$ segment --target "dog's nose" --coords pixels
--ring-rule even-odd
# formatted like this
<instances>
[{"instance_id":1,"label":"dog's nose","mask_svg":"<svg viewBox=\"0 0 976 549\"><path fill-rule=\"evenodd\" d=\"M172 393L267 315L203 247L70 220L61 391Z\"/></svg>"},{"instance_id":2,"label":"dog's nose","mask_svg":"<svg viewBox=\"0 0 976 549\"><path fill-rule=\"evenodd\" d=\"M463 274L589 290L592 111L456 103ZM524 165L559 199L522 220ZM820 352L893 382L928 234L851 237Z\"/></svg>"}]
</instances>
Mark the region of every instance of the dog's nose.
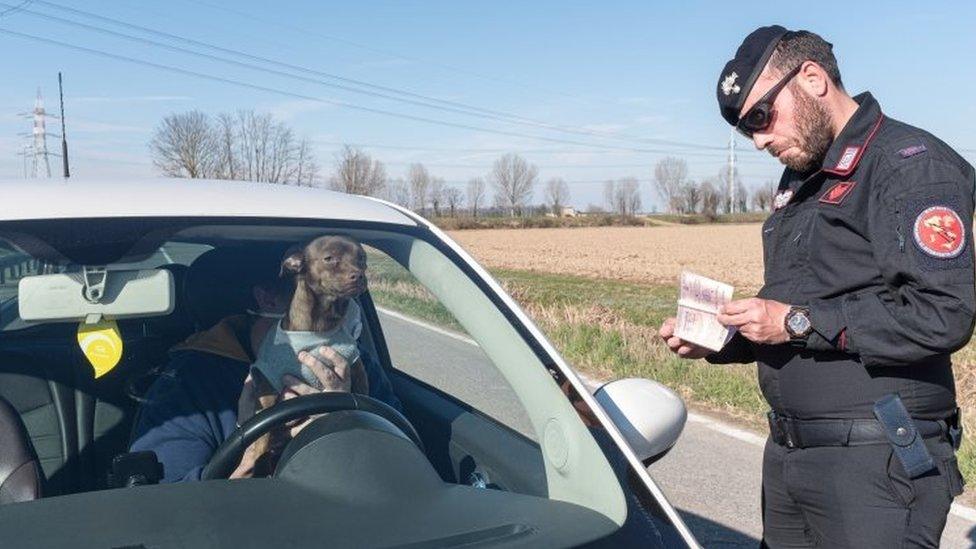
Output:
<instances>
[{"instance_id":1,"label":"dog's nose","mask_svg":"<svg viewBox=\"0 0 976 549\"><path fill-rule=\"evenodd\" d=\"M363 278L363 273L358 271L356 271L349 274L349 280L352 282L356 282Z\"/></svg>"}]
</instances>

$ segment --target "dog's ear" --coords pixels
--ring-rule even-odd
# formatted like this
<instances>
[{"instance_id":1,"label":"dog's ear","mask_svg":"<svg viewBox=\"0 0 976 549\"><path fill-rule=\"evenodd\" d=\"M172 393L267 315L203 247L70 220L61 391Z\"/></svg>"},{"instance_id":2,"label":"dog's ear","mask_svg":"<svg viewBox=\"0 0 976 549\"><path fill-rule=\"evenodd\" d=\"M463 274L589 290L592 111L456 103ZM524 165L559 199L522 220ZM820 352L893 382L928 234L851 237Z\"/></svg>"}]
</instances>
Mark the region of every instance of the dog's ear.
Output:
<instances>
[{"instance_id":1,"label":"dog's ear","mask_svg":"<svg viewBox=\"0 0 976 549\"><path fill-rule=\"evenodd\" d=\"M305 263L304 250L298 250L290 253L283 259L281 267L280 276L293 275L303 272L305 268Z\"/></svg>"}]
</instances>

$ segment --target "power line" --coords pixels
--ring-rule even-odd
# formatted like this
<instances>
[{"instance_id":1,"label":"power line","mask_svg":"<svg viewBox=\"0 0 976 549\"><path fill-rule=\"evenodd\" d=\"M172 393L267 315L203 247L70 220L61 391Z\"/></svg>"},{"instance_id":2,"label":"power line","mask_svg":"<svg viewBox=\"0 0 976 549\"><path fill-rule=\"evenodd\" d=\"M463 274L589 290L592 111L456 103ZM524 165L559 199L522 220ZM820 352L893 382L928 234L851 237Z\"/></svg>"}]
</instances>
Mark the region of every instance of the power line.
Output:
<instances>
[{"instance_id":1,"label":"power line","mask_svg":"<svg viewBox=\"0 0 976 549\"><path fill-rule=\"evenodd\" d=\"M15 6L8 5L8 9L0 12L0 18L2 18L13 13L20 11L35 1L36 0L24 0L19 4Z\"/></svg>"},{"instance_id":2,"label":"power line","mask_svg":"<svg viewBox=\"0 0 976 549\"><path fill-rule=\"evenodd\" d=\"M613 154L621 152L616 150L608 151L594 151L575 149L529 149L521 148L517 149L511 148L465 148L425 146L408 146L354 142L328 141L314 139L313 143L321 145L346 146L367 149L386 149L419 152L436 152L485 154L517 152L524 154ZM692 156L724 158L726 153L719 151L694 151L659 149L642 149L634 152L683 156ZM750 160L760 160L758 157Z\"/></svg>"},{"instance_id":3,"label":"power line","mask_svg":"<svg viewBox=\"0 0 976 549\"><path fill-rule=\"evenodd\" d=\"M576 95L557 90L549 90L513 79L484 74L448 64L426 60L370 46L347 39L325 34L318 30L313 31L299 26L274 21L262 16L255 15L223 6L199 0L184 0L185 2L204 6L212 9L226 12L266 25L270 23L279 27L292 30L319 39L324 39L347 45L352 47L406 61L431 65L448 71L473 76L488 81L510 84L515 84L525 89L534 88L545 93L565 97L584 104L589 102Z\"/></svg>"},{"instance_id":4,"label":"power line","mask_svg":"<svg viewBox=\"0 0 976 549\"><path fill-rule=\"evenodd\" d=\"M364 106L343 101L306 95L229 78L189 70L68 43L48 38L1 28L0 33L83 52L99 56L180 74L288 97L322 103L380 115L473 131L557 143L574 145L599 149L641 153L657 153L657 150L631 147L597 144L488 128L413 115Z\"/></svg>"},{"instance_id":5,"label":"power line","mask_svg":"<svg viewBox=\"0 0 976 549\"><path fill-rule=\"evenodd\" d=\"M647 138L612 132L606 132L549 123L505 112L487 109L463 103L436 98L396 88L381 86L235 50L133 24L42 0L37 0L38 4L84 17L101 21L161 37L278 67L365 87L381 91L372 91L301 76L287 72L200 52L67 19L52 15L29 10L23 10L28 14L65 24L182 53L254 70L351 92L449 112L512 124L528 126L571 134L700 149L723 150L719 147L654 138ZM403 95L414 99L396 96Z\"/></svg>"}]
</instances>

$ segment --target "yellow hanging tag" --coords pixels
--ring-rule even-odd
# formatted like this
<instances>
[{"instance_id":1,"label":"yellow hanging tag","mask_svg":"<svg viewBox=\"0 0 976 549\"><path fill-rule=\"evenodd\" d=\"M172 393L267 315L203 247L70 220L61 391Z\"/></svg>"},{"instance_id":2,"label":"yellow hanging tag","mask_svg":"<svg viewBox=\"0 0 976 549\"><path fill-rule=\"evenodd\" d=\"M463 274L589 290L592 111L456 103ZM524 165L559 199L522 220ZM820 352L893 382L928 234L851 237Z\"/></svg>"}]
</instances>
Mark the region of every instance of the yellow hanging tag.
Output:
<instances>
[{"instance_id":1,"label":"yellow hanging tag","mask_svg":"<svg viewBox=\"0 0 976 549\"><path fill-rule=\"evenodd\" d=\"M96 379L110 371L118 364L122 356L123 344L117 323L113 321L101 321L93 324L83 323L79 325L77 336L80 347L94 369Z\"/></svg>"}]
</instances>

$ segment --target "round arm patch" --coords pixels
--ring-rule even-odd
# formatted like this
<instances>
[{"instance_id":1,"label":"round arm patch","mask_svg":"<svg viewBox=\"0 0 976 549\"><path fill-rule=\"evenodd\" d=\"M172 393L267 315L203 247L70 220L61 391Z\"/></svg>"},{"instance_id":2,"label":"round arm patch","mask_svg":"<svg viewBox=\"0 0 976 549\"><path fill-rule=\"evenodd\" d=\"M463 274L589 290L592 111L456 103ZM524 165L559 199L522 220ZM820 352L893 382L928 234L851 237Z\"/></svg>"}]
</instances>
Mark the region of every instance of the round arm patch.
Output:
<instances>
[{"instance_id":1,"label":"round arm patch","mask_svg":"<svg viewBox=\"0 0 976 549\"><path fill-rule=\"evenodd\" d=\"M924 209L915 219L913 232L916 245L923 252L933 257L943 259L950 259L958 256L962 253L965 243L965 228L961 218L955 210L947 206L936 205Z\"/></svg>"}]
</instances>

